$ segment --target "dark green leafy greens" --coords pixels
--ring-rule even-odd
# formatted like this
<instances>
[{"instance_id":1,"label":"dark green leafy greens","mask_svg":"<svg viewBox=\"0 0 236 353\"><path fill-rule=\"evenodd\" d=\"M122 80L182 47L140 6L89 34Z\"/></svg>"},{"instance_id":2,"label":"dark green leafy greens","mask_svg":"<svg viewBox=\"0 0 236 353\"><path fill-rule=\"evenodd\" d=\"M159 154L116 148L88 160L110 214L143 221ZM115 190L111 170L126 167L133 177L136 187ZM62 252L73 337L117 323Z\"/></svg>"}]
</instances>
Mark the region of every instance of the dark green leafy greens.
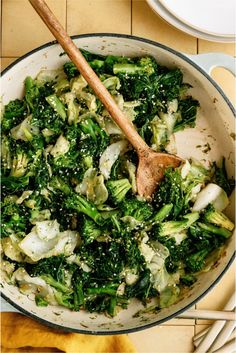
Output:
<instances>
[{"instance_id":1,"label":"dark green leafy greens","mask_svg":"<svg viewBox=\"0 0 236 353\"><path fill-rule=\"evenodd\" d=\"M1 233L4 262L13 264L15 284L19 286L22 292L36 288L35 301L38 307L56 303L76 311L83 309L93 312L104 312L113 317L122 308L126 308L132 298L137 298L145 305L155 296L158 300L160 308L170 305L178 299L183 287L193 285L196 280L196 274L206 268L231 235L234 225L224 214L216 209L212 204L197 212L191 210L200 189L210 182L215 182L230 194L233 183L227 176L224 158L221 167L214 165L213 172L193 161L186 162L185 168L190 168L183 178L183 166L176 169L168 169L152 200L148 202L137 195L135 176L138 161L136 154L127 143L107 112L71 62L66 62L61 70L53 72L42 72L34 79L28 76L25 81L25 94L22 100L17 99L6 104L2 119L2 215ZM183 82L183 74L178 68L170 69L161 65L152 57L133 58L96 55L83 50L83 54L121 108L134 123L140 134L153 149L165 150L173 133L188 127L194 127L199 103L188 94L189 85Z\"/></svg>"}]
</instances>

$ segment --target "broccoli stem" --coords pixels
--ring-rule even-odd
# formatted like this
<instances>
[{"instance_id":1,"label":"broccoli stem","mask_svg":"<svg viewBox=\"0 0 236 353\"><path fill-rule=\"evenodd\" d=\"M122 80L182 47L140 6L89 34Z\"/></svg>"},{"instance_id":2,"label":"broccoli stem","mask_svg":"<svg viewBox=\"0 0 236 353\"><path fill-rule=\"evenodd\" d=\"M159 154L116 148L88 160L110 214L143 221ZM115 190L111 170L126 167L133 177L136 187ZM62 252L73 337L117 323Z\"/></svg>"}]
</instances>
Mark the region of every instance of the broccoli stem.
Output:
<instances>
[{"instance_id":1,"label":"broccoli stem","mask_svg":"<svg viewBox=\"0 0 236 353\"><path fill-rule=\"evenodd\" d=\"M186 264L188 271L193 272L197 272L201 270L202 270L205 265L205 259L209 252L209 251L208 247L207 249L203 249L198 252L191 255L186 258Z\"/></svg>"},{"instance_id":2,"label":"broccoli stem","mask_svg":"<svg viewBox=\"0 0 236 353\"><path fill-rule=\"evenodd\" d=\"M14 177L23 177L26 172L29 160L28 159L27 155L24 153L20 152L13 158L11 171L10 175Z\"/></svg>"},{"instance_id":3,"label":"broccoli stem","mask_svg":"<svg viewBox=\"0 0 236 353\"><path fill-rule=\"evenodd\" d=\"M45 98L46 100L49 104L58 114L63 120L66 120L67 116L65 108L63 104L55 94L54 94Z\"/></svg>"},{"instance_id":4,"label":"broccoli stem","mask_svg":"<svg viewBox=\"0 0 236 353\"><path fill-rule=\"evenodd\" d=\"M48 306L48 302L40 295L35 295L35 302L37 306L44 307Z\"/></svg>"},{"instance_id":5,"label":"broccoli stem","mask_svg":"<svg viewBox=\"0 0 236 353\"><path fill-rule=\"evenodd\" d=\"M87 291L88 294L93 294L102 295L106 294L108 295L115 296L117 292L117 289L114 289L114 286L105 286L107 287L103 286L105 287L92 288L88 288Z\"/></svg>"},{"instance_id":6,"label":"broccoli stem","mask_svg":"<svg viewBox=\"0 0 236 353\"><path fill-rule=\"evenodd\" d=\"M73 309L73 305L70 301L71 298L70 297L68 294L64 294L61 292L56 291L54 294L55 298L57 301L59 305L64 306L70 309Z\"/></svg>"},{"instance_id":7,"label":"broccoli stem","mask_svg":"<svg viewBox=\"0 0 236 353\"><path fill-rule=\"evenodd\" d=\"M49 275L41 275L41 278L48 284L55 288L64 293L70 293L71 291L68 287L61 283L55 280L54 280L52 276L48 274Z\"/></svg>"},{"instance_id":8,"label":"broccoli stem","mask_svg":"<svg viewBox=\"0 0 236 353\"><path fill-rule=\"evenodd\" d=\"M228 217L221 212L211 208L205 212L204 218L207 222L212 223L217 226L225 228L231 231L234 229L234 223L230 221Z\"/></svg>"},{"instance_id":9,"label":"broccoli stem","mask_svg":"<svg viewBox=\"0 0 236 353\"><path fill-rule=\"evenodd\" d=\"M204 223L198 222L198 226L204 230L214 234L222 236L227 239L228 238L232 235L232 231L231 233L228 229L222 227L218 227L214 225L208 223Z\"/></svg>"},{"instance_id":10,"label":"broccoli stem","mask_svg":"<svg viewBox=\"0 0 236 353\"><path fill-rule=\"evenodd\" d=\"M114 317L116 314L116 307L117 301L116 297L111 297L110 300L109 306L107 310L107 313L112 317Z\"/></svg>"},{"instance_id":11,"label":"broccoli stem","mask_svg":"<svg viewBox=\"0 0 236 353\"><path fill-rule=\"evenodd\" d=\"M153 218L153 221L156 222L161 222L166 218L168 217L173 207L173 204L167 204L163 206L156 214Z\"/></svg>"},{"instance_id":12,"label":"broccoli stem","mask_svg":"<svg viewBox=\"0 0 236 353\"><path fill-rule=\"evenodd\" d=\"M171 235L175 233L178 233L190 227L194 222L198 220L199 216L199 214L198 212L194 212L184 216L182 220L178 221L168 221L161 224L160 235L162 236L166 236Z\"/></svg>"},{"instance_id":13,"label":"broccoli stem","mask_svg":"<svg viewBox=\"0 0 236 353\"><path fill-rule=\"evenodd\" d=\"M82 283L76 283L74 286L74 310L79 311L81 306L84 304L84 296Z\"/></svg>"},{"instance_id":14,"label":"broccoli stem","mask_svg":"<svg viewBox=\"0 0 236 353\"><path fill-rule=\"evenodd\" d=\"M65 204L67 208L70 208L75 210L79 213L83 213L94 220L97 224L101 225L104 222L102 217L97 208L83 197L76 194L71 194L66 200Z\"/></svg>"},{"instance_id":15,"label":"broccoli stem","mask_svg":"<svg viewBox=\"0 0 236 353\"><path fill-rule=\"evenodd\" d=\"M115 75L120 73L127 74L134 74L139 71L140 71L140 67L134 64L124 63L117 63L113 65L113 71Z\"/></svg>"},{"instance_id":16,"label":"broccoli stem","mask_svg":"<svg viewBox=\"0 0 236 353\"><path fill-rule=\"evenodd\" d=\"M65 195L69 195L71 191L70 187L66 184L63 180L56 176L57 177L52 178L52 180L50 182L50 186L54 189L59 190L65 194Z\"/></svg>"},{"instance_id":17,"label":"broccoli stem","mask_svg":"<svg viewBox=\"0 0 236 353\"><path fill-rule=\"evenodd\" d=\"M33 109L34 105L34 101L36 96L37 96L38 92L38 88L35 84L34 80L30 77L27 77L25 80L25 97L26 101L31 109Z\"/></svg>"},{"instance_id":18,"label":"broccoli stem","mask_svg":"<svg viewBox=\"0 0 236 353\"><path fill-rule=\"evenodd\" d=\"M104 62L103 60L95 59L91 61L90 60L89 64L92 68L96 70L96 69L100 69L100 68L104 67Z\"/></svg>"}]
</instances>

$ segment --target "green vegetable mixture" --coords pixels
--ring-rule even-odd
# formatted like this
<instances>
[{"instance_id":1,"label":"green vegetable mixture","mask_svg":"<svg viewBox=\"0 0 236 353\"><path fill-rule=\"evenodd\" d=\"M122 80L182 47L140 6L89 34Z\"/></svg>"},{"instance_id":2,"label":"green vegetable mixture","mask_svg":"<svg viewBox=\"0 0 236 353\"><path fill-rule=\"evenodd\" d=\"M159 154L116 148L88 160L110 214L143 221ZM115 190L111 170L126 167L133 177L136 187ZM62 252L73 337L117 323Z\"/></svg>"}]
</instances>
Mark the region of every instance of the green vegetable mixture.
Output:
<instances>
[{"instance_id":1,"label":"green vegetable mixture","mask_svg":"<svg viewBox=\"0 0 236 353\"><path fill-rule=\"evenodd\" d=\"M146 304L156 297L159 309L168 306L179 299L184 288L193 284L200 272L210 270L235 226L222 212L228 203L228 197L234 184L227 177L223 158L221 166L214 164L207 170L199 161L187 160L177 169L168 168L152 200L148 202L137 195L136 178L137 156L121 131L111 119L109 114L71 62L66 62L62 68L54 71L41 71L36 78L26 77L24 98L11 101L5 107L2 119L2 224L1 235L2 257L2 271L7 281L17 286L22 293L35 295L35 301L37 306L60 305L76 311L102 312L112 317L122 308L126 308L133 297ZM173 151L174 143L173 134L185 128L194 128L199 103L188 94L189 85L183 82L183 73L178 69L169 69L160 65L151 57L133 58L97 55L82 51L84 55L120 108L133 123L142 137L156 151Z\"/></svg>"}]
</instances>

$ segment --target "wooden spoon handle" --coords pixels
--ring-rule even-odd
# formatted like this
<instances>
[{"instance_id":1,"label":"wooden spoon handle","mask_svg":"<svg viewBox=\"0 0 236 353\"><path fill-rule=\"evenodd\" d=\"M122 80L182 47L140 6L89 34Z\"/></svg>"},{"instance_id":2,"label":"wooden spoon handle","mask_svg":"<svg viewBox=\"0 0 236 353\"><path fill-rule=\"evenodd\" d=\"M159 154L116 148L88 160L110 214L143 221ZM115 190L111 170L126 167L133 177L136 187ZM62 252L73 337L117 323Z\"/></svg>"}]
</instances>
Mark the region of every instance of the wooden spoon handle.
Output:
<instances>
[{"instance_id":1,"label":"wooden spoon handle","mask_svg":"<svg viewBox=\"0 0 236 353\"><path fill-rule=\"evenodd\" d=\"M88 83L93 89L95 93L104 105L116 123L126 136L126 137L136 150L138 154L145 152L149 148L137 132L133 125L118 107L110 94L83 56L80 51L73 42L55 16L48 7L44 0L29 0L32 5L54 36Z\"/></svg>"}]
</instances>

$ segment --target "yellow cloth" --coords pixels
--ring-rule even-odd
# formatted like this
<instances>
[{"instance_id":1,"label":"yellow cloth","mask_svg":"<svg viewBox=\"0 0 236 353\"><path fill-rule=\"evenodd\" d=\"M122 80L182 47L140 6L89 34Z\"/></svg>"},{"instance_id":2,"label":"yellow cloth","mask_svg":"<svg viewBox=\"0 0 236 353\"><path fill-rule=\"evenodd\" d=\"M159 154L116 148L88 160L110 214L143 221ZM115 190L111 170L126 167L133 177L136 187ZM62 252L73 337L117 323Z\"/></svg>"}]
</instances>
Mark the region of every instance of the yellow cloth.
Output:
<instances>
[{"instance_id":1,"label":"yellow cloth","mask_svg":"<svg viewBox=\"0 0 236 353\"><path fill-rule=\"evenodd\" d=\"M78 353L134 353L136 350L127 335L100 336L88 335L73 333L67 333L47 327L23 315L16 313L1 313L1 335L2 353L14 352L35 352L39 353L44 352L55 352Z\"/></svg>"}]
</instances>

